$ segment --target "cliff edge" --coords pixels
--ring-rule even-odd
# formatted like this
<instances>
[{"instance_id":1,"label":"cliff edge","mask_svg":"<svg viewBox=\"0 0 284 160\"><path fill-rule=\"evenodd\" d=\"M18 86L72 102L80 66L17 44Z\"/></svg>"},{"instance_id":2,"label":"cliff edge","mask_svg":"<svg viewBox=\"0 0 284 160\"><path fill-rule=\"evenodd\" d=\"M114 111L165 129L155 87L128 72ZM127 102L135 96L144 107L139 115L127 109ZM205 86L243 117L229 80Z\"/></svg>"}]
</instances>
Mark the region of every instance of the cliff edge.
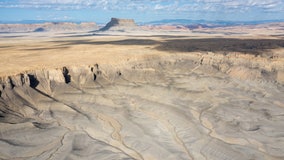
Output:
<instances>
[{"instance_id":1,"label":"cliff edge","mask_svg":"<svg viewBox=\"0 0 284 160\"><path fill-rule=\"evenodd\" d=\"M137 27L137 26L134 20L132 19L123 19L115 18L111 18L111 21L107 23L104 27L99 30L102 31L113 30L120 31L118 30L123 31L128 29L132 29Z\"/></svg>"}]
</instances>

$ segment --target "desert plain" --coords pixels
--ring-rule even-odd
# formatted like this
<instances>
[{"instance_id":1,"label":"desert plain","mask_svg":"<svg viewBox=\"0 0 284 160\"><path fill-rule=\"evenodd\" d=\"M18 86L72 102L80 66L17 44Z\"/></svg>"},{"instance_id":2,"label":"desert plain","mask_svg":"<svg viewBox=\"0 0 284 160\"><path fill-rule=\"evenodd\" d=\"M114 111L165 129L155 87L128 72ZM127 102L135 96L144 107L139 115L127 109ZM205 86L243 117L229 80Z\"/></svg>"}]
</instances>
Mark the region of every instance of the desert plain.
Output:
<instances>
[{"instance_id":1,"label":"desert plain","mask_svg":"<svg viewBox=\"0 0 284 160\"><path fill-rule=\"evenodd\" d=\"M52 32L0 33L0 159L88 159L109 160L113 159L162 160L186 159L191 160L279 160L284 159L284 48L283 23L252 26L240 26L186 30L153 30L146 27L140 30L91 32L74 31L70 32Z\"/></svg>"}]
</instances>

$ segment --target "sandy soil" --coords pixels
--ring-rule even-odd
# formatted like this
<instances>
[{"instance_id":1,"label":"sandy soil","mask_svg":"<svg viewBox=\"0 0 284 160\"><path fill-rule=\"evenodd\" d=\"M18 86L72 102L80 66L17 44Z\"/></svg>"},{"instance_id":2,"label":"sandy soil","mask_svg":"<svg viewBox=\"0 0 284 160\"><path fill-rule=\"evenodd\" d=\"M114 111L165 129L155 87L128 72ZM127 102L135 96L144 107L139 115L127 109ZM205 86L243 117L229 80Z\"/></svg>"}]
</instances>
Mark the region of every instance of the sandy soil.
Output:
<instances>
[{"instance_id":1,"label":"sandy soil","mask_svg":"<svg viewBox=\"0 0 284 160\"><path fill-rule=\"evenodd\" d=\"M168 32L148 33L107 33L69 33L1 34L0 43L0 87L0 159L146 159L205 159L215 160L236 159L279 160L284 158L284 94L284 59L283 38L268 34L264 36L246 34L242 35L210 34L183 32L176 33Z\"/></svg>"}]
</instances>

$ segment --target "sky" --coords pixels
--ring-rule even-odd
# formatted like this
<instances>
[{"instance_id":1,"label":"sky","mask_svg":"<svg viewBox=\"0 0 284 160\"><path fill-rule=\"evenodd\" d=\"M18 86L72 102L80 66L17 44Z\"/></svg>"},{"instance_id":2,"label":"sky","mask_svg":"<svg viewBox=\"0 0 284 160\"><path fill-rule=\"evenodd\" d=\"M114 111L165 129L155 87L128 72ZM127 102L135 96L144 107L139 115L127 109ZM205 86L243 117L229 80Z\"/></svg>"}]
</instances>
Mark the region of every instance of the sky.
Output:
<instances>
[{"instance_id":1,"label":"sky","mask_svg":"<svg viewBox=\"0 0 284 160\"><path fill-rule=\"evenodd\" d=\"M131 18L138 22L146 22L165 19L179 19L206 20L243 21L266 20L284 20L284 0L0 0L0 21L42 20L51 21L92 21L100 23L105 23L110 20L111 17L124 18Z\"/></svg>"}]
</instances>

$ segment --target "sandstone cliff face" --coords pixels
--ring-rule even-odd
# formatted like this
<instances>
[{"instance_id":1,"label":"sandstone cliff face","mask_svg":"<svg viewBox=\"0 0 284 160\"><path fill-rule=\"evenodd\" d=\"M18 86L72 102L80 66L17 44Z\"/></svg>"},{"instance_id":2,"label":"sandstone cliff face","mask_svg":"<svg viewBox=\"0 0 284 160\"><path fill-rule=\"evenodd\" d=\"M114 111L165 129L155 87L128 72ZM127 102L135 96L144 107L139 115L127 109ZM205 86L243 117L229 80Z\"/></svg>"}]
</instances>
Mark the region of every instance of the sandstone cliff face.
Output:
<instances>
[{"instance_id":1,"label":"sandstone cliff face","mask_svg":"<svg viewBox=\"0 0 284 160\"><path fill-rule=\"evenodd\" d=\"M253 55L244 54L240 53L231 53L227 55L219 54L221 53L215 53L209 52L206 54L199 54L201 61L204 65L209 65L214 67L220 71L234 78L250 81L269 82L275 83L284 84L282 73L284 70L283 58L276 58L272 59L264 57L257 57Z\"/></svg>"},{"instance_id":2,"label":"sandstone cliff face","mask_svg":"<svg viewBox=\"0 0 284 160\"><path fill-rule=\"evenodd\" d=\"M258 159L263 160L284 158L283 141L283 104L283 88L270 82L255 82L248 80L240 80L234 79L222 72L214 65L217 59L206 58L193 60L185 57L177 57L171 59L153 58L117 66L116 68L110 65L69 66L61 68L32 71L14 76L5 77L0 80L0 130L0 159L24 159L28 158L45 159L106 159L136 159L141 160L150 158L155 159L196 159L200 160L211 159L223 160L228 159L236 160L243 159Z\"/></svg>"},{"instance_id":3,"label":"sandstone cliff face","mask_svg":"<svg viewBox=\"0 0 284 160\"><path fill-rule=\"evenodd\" d=\"M132 19L125 19L111 18L111 21L104 26L104 27L100 29L100 31L115 30L119 31L119 30L121 31L127 29L132 29L138 26L136 25L134 20Z\"/></svg>"},{"instance_id":4,"label":"sandstone cliff face","mask_svg":"<svg viewBox=\"0 0 284 160\"><path fill-rule=\"evenodd\" d=\"M80 30L84 31L88 30L87 31L98 29L98 25L97 27L96 23L90 22L86 22L78 24L69 22L47 22L49 23L35 24L0 24L0 32L43 32L52 31L56 32L65 31L80 31Z\"/></svg>"}]
</instances>

